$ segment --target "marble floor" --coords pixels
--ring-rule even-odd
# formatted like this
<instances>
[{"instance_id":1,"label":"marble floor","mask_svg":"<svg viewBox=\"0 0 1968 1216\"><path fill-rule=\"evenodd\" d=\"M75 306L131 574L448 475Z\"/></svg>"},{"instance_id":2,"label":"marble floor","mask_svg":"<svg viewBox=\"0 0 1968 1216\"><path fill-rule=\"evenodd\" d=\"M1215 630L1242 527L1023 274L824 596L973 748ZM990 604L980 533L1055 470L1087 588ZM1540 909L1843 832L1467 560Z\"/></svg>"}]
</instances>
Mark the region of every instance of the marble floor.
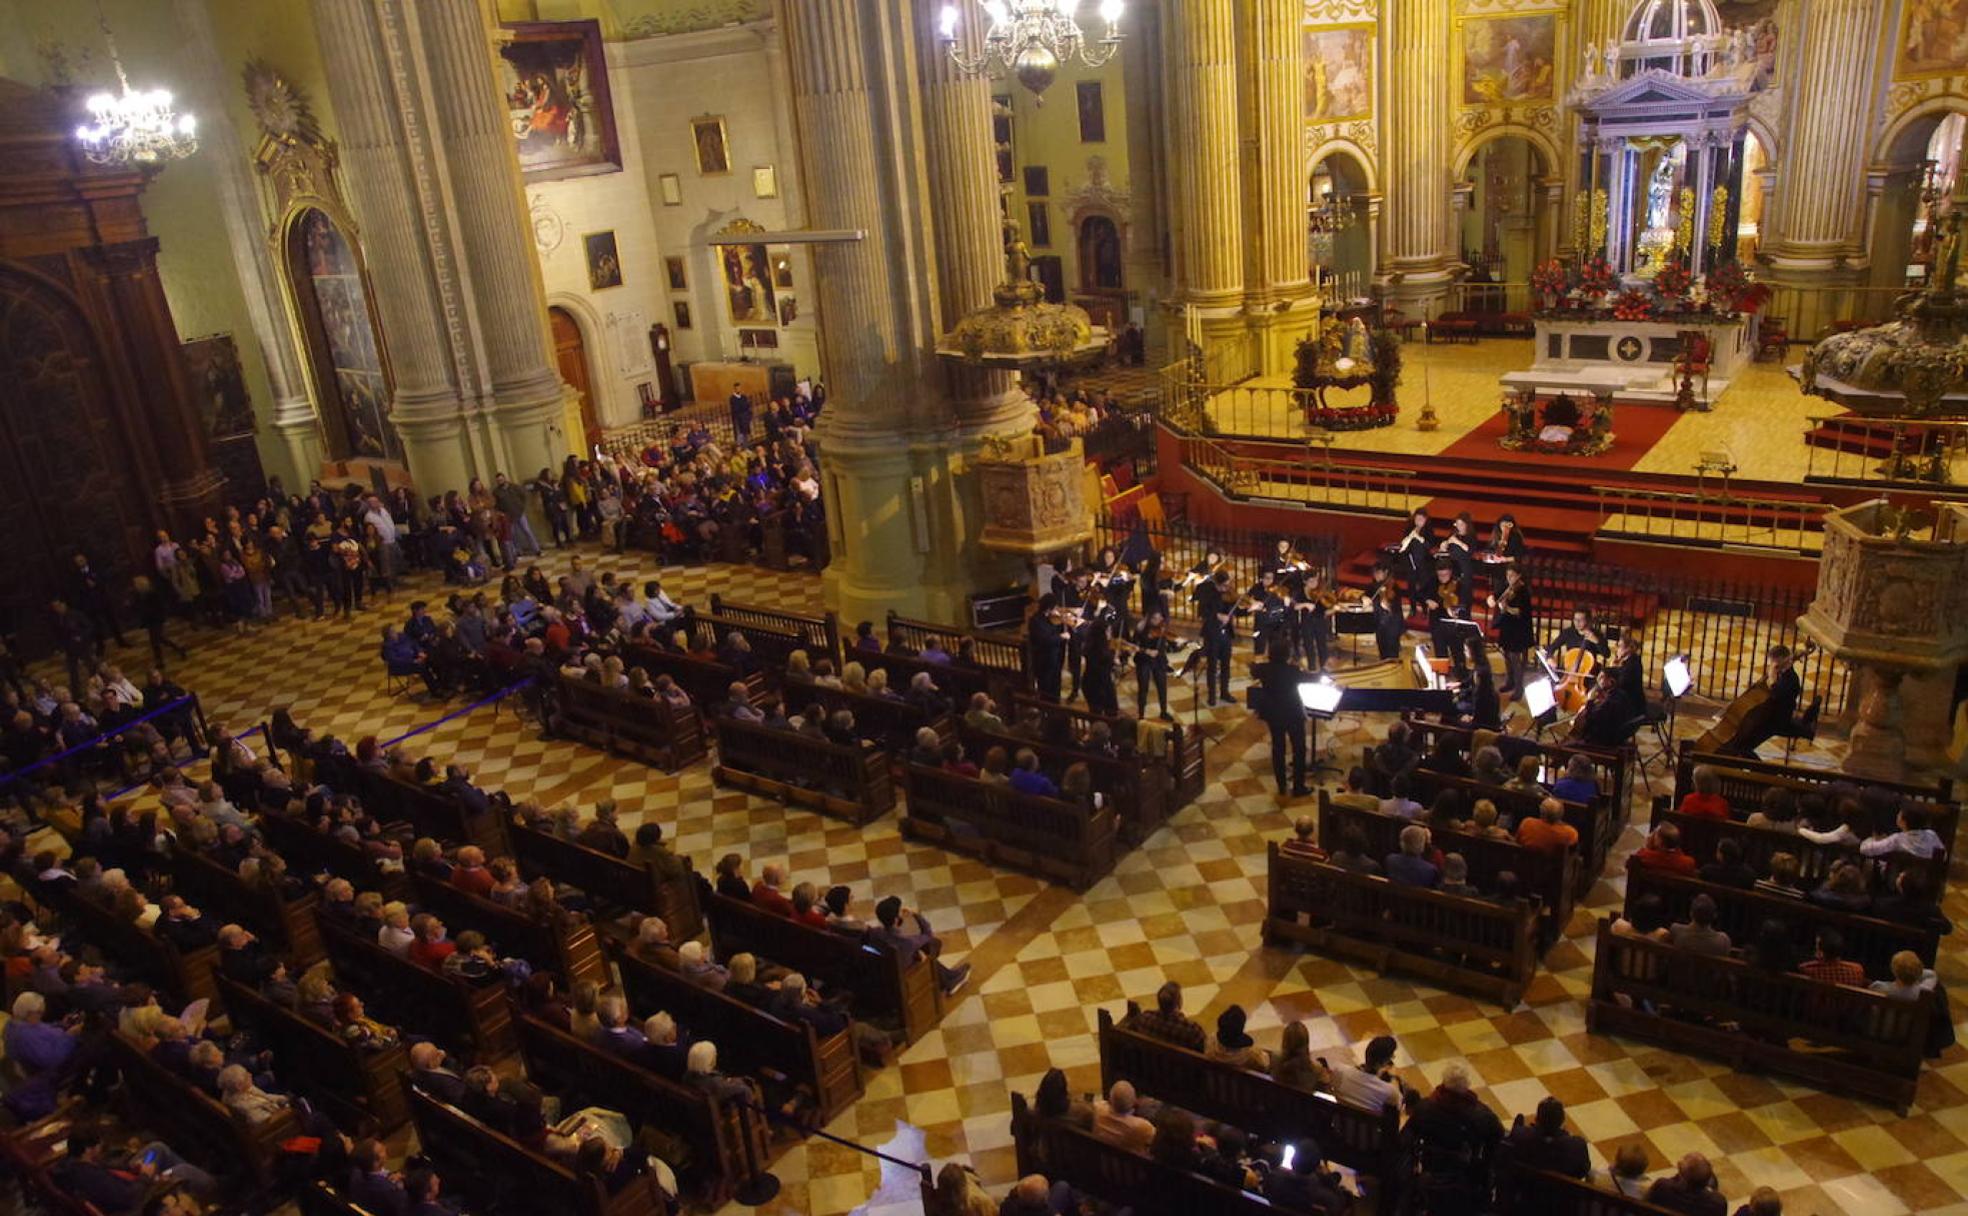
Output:
<instances>
[{"instance_id":1,"label":"marble floor","mask_svg":"<svg viewBox=\"0 0 1968 1216\"><path fill-rule=\"evenodd\" d=\"M1048 1066L1066 1068L1077 1092L1098 1086L1094 1009L1150 997L1167 978L1185 985L1188 1009L1207 1023L1229 1002L1244 1005L1259 1043L1273 1046L1283 1021L1305 1020L1317 1055L1343 1056L1379 1032L1396 1034L1408 1082L1425 1087L1452 1061L1464 1061L1504 1119L1556 1093L1602 1164L1625 1142L1642 1143L1656 1172L1690 1149L1710 1155L1732 1208L1760 1184L1778 1188L1789 1214L1888 1216L1911 1211L1968 1214L1968 1050L1956 1048L1927 1069L1911 1116L1785 1080L1734 1074L1722 1065L1584 1031L1595 919L1622 899L1617 877L1597 882L1518 1008L1509 1010L1298 951L1262 947L1265 849L1308 804L1282 803L1271 793L1264 729L1239 708L1197 709L1178 680L1175 711L1208 734L1208 790L1083 895L901 839L893 815L861 830L713 785L705 763L672 776L567 742L541 742L508 712L479 708L416 738L411 750L461 759L483 784L556 805L615 797L630 826L653 817L703 866L726 850L788 864L794 877L851 884L860 899L896 894L929 913L953 957L973 963L973 979L936 1029L869 1081L867 1096L828 1125L829 1132L908 1160L969 1160L996 1193L1014 1181L1008 1094L1030 1091ZM202 696L209 717L243 729L283 704L315 731L388 738L460 708L388 695L375 654L381 624L400 617L413 593L441 595L429 577L347 623L278 622L238 638L206 630L187 636L193 654L176 676ZM772 1164L785 1189L764 1211L809 1216L917 1211L912 1173L817 1139L787 1149ZM715 590L733 601L817 609L817 577L716 566L661 571L668 593L698 603ZM1321 740L1351 753L1386 723L1345 718ZM1959 992L1968 981L1968 955L1958 941L1944 948L1939 970ZM591 565L640 578L656 573L643 559L590 555ZM1947 911L1960 921L1968 903L1954 894ZM1835 742L1806 757L1835 763ZM1704 724L1684 711L1684 733ZM1638 844L1630 828L1618 854Z\"/></svg>"}]
</instances>

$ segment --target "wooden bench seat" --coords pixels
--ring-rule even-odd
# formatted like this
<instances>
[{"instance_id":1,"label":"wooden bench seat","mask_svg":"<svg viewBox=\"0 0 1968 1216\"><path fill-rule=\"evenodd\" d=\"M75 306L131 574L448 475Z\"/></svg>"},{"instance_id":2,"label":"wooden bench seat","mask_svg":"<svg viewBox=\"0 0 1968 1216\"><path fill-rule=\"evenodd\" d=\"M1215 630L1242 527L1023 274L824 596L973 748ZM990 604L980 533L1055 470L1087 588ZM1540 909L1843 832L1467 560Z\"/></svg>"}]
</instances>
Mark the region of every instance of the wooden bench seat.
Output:
<instances>
[{"instance_id":1,"label":"wooden bench seat","mask_svg":"<svg viewBox=\"0 0 1968 1216\"><path fill-rule=\"evenodd\" d=\"M1763 761L1730 755L1697 752L1692 746L1693 740L1684 740L1677 759L1674 801L1676 808L1693 787L1693 769L1702 766L1713 768L1720 783L1719 793L1729 802L1732 810L1745 817L1757 808L1765 792L1772 787L1784 789L1795 798L1807 792L1828 793L1831 787L1842 783L1885 790L1902 801L1924 807L1931 816L1929 826L1943 839L1952 855L1960 822L1960 804L1952 799L1952 785L1946 778L1929 785L1888 782L1839 771Z\"/></svg>"},{"instance_id":2,"label":"wooden bench seat","mask_svg":"<svg viewBox=\"0 0 1968 1216\"><path fill-rule=\"evenodd\" d=\"M413 877L413 889L418 907L435 915L447 925L454 939L457 933L469 929L480 931L501 954L523 958L537 970L546 969L558 976L566 990L589 978L606 985L607 967L592 923L570 916L566 925L557 926L536 920L524 912L503 906L426 875Z\"/></svg>"},{"instance_id":3,"label":"wooden bench seat","mask_svg":"<svg viewBox=\"0 0 1968 1216\"><path fill-rule=\"evenodd\" d=\"M984 672L1009 693L1033 691L1034 686L1029 667L1025 639L1022 633L972 629L907 618L891 610L886 615L886 637L890 650L912 655L926 650L932 638L945 639L948 652L955 656L962 642L968 642L970 648L968 668ZM1009 695L995 699L1008 704Z\"/></svg>"},{"instance_id":4,"label":"wooden bench seat","mask_svg":"<svg viewBox=\"0 0 1968 1216\"><path fill-rule=\"evenodd\" d=\"M1268 910L1265 925L1266 941L1294 940L1331 955L1363 961L1385 972L1400 971L1494 1000L1508 1009L1516 1007L1537 968L1539 904L1535 897L1506 904L1393 883L1384 877L1361 874L1318 861L1281 854L1276 841L1269 844Z\"/></svg>"},{"instance_id":5,"label":"wooden bench seat","mask_svg":"<svg viewBox=\"0 0 1968 1216\"><path fill-rule=\"evenodd\" d=\"M404 1123L409 1114L402 1090L402 1074L406 1066L406 1050L401 1044L379 1051L365 1051L346 1042L329 1029L222 976L217 981L234 1026L253 1032L261 1044L274 1052L278 1077L335 1115L339 1124L353 1127L362 1119L372 1120L381 1135Z\"/></svg>"},{"instance_id":6,"label":"wooden bench seat","mask_svg":"<svg viewBox=\"0 0 1968 1216\"><path fill-rule=\"evenodd\" d=\"M1651 825L1673 824L1680 833L1681 848L1705 864L1714 858L1717 844L1723 839L1734 839L1742 850L1744 862L1759 873L1768 874L1770 856L1786 851L1798 859L1800 883L1814 888L1824 881L1836 866L1849 861L1880 872L1882 889L1902 869L1920 873L1927 891L1937 895L1945 889L1949 863L1946 853L1927 859L1899 852L1874 858L1864 857L1857 843L1818 843L1796 833L1761 827L1751 827L1741 820L1686 814L1669 809L1670 801L1665 795L1654 802Z\"/></svg>"},{"instance_id":7,"label":"wooden bench seat","mask_svg":"<svg viewBox=\"0 0 1968 1216\"><path fill-rule=\"evenodd\" d=\"M217 1178L233 1197L250 1207L272 1189L281 1143L297 1134L299 1121L290 1110L254 1127L213 1097L151 1058L138 1044L113 1030L106 1032L107 1061L119 1069L123 1080L116 1099L133 1123L163 1126L169 1133L164 1137L176 1152Z\"/></svg>"},{"instance_id":8,"label":"wooden bench seat","mask_svg":"<svg viewBox=\"0 0 1968 1216\"><path fill-rule=\"evenodd\" d=\"M713 617L747 628L755 625L797 635L812 661L825 658L834 662L838 671L842 652L838 617L832 610L816 615L794 613L726 599L720 593L712 592L709 601Z\"/></svg>"},{"instance_id":9,"label":"wooden bench seat","mask_svg":"<svg viewBox=\"0 0 1968 1216\"><path fill-rule=\"evenodd\" d=\"M713 658L674 652L643 644L632 644L620 652L624 663L631 668L641 667L651 678L667 674L685 691L702 714L708 717L716 706L728 698L730 685L741 682L747 684L755 700L766 692L767 684L762 671L741 678L737 670Z\"/></svg>"},{"instance_id":10,"label":"wooden bench seat","mask_svg":"<svg viewBox=\"0 0 1968 1216\"><path fill-rule=\"evenodd\" d=\"M260 937L270 949L294 963L296 974L326 955L316 930L314 911L320 896L312 891L286 900L270 889L250 887L239 875L213 859L174 842L168 860L176 891L217 921L240 923Z\"/></svg>"},{"instance_id":11,"label":"wooden bench seat","mask_svg":"<svg viewBox=\"0 0 1968 1216\"><path fill-rule=\"evenodd\" d=\"M1198 1173L1173 1167L1105 1141L1067 1123L1037 1116L1021 1093L1012 1094L1012 1123L1017 1170L1021 1176L1040 1174L1051 1181L1064 1181L1112 1205L1127 1207L1135 1216L1284 1216L1292 1210L1274 1204L1259 1195L1222 1184Z\"/></svg>"},{"instance_id":12,"label":"wooden bench seat","mask_svg":"<svg viewBox=\"0 0 1968 1216\"><path fill-rule=\"evenodd\" d=\"M440 790L397 779L385 773L362 769L347 756L321 760L317 776L334 791L353 793L379 822L406 822L418 837L429 837L448 844L473 844L483 849L489 857L510 854L505 817L495 806L481 812L470 811L456 798Z\"/></svg>"},{"instance_id":13,"label":"wooden bench seat","mask_svg":"<svg viewBox=\"0 0 1968 1216\"><path fill-rule=\"evenodd\" d=\"M788 715L802 712L817 703L829 713L843 709L853 713L857 730L862 736L873 740L892 757L904 754L914 745L918 730L929 727L944 741L957 737L953 715L936 714L903 700L855 693L811 683L789 681L781 685L781 698Z\"/></svg>"},{"instance_id":14,"label":"wooden bench seat","mask_svg":"<svg viewBox=\"0 0 1968 1216\"><path fill-rule=\"evenodd\" d=\"M352 844L315 829L303 821L273 811L260 815L259 825L268 845L288 862L291 872L310 875L324 872L347 880L359 891L377 891L387 900L409 901L409 877L402 870L384 870L359 844Z\"/></svg>"},{"instance_id":15,"label":"wooden bench seat","mask_svg":"<svg viewBox=\"0 0 1968 1216\"><path fill-rule=\"evenodd\" d=\"M370 1016L408 1032L430 1037L458 1055L487 1064L511 1052L514 1040L509 1005L502 982L474 985L402 958L323 918L318 918L328 957L342 986L362 994Z\"/></svg>"},{"instance_id":16,"label":"wooden bench seat","mask_svg":"<svg viewBox=\"0 0 1968 1216\"><path fill-rule=\"evenodd\" d=\"M1178 722L1166 723L1152 719L1145 721L1123 715L1106 715L1079 707L1046 701L1036 696L1022 693L1014 697L1003 715L1008 723L1015 721L1028 710L1037 710L1049 738L1054 730L1069 738L1084 735L1093 722L1104 723L1124 757L1131 756L1142 762L1159 762L1166 768L1171 786L1168 814L1198 799L1207 783L1202 735Z\"/></svg>"},{"instance_id":17,"label":"wooden bench seat","mask_svg":"<svg viewBox=\"0 0 1968 1216\"><path fill-rule=\"evenodd\" d=\"M1673 1210L1594 1185L1594 1181L1575 1179L1549 1171L1529 1169L1514 1165L1505 1151L1496 1166L1500 1212L1534 1212L1542 1216L1678 1216Z\"/></svg>"},{"instance_id":18,"label":"wooden bench seat","mask_svg":"<svg viewBox=\"0 0 1968 1216\"><path fill-rule=\"evenodd\" d=\"M1577 741L1547 741L1520 735L1499 734L1496 743L1510 769L1525 755L1538 755L1552 781L1557 779L1573 756L1583 756L1593 765L1593 772L1616 823L1624 824L1632 790L1633 774L1637 766L1637 749L1632 743L1616 748L1596 746ZM1472 753L1474 728L1445 724L1410 715L1404 719L1410 729L1410 745L1423 756L1433 751L1441 740L1452 740L1465 758ZM1372 748L1365 766L1379 778L1377 767L1371 761Z\"/></svg>"},{"instance_id":19,"label":"wooden bench seat","mask_svg":"<svg viewBox=\"0 0 1968 1216\"><path fill-rule=\"evenodd\" d=\"M862 827L894 809L895 799L887 753L877 748L851 747L721 716L712 721L719 757L712 774L716 781L814 809Z\"/></svg>"},{"instance_id":20,"label":"wooden bench seat","mask_svg":"<svg viewBox=\"0 0 1968 1216\"><path fill-rule=\"evenodd\" d=\"M1593 1032L1624 1034L1727 1062L1737 1069L1775 1072L1797 1077L1837 1094L1858 1094L1880 1100L1907 1115L1914 1097L1935 1006L1931 992L1906 1002L1864 989L1760 970L1737 959L1700 954L1643 938L1613 934L1611 917L1600 921L1587 1025Z\"/></svg>"},{"instance_id":21,"label":"wooden bench seat","mask_svg":"<svg viewBox=\"0 0 1968 1216\"><path fill-rule=\"evenodd\" d=\"M537 1153L457 1109L411 1087L406 1087L420 1149L433 1160L445 1182L470 1197L475 1210L487 1210L496 1202L501 1210L564 1214L568 1216L664 1216L671 1210L651 1175L643 1175L611 1195L598 1180L583 1177L541 1153Z\"/></svg>"},{"instance_id":22,"label":"wooden bench seat","mask_svg":"<svg viewBox=\"0 0 1968 1216\"><path fill-rule=\"evenodd\" d=\"M219 1000L215 977L219 955L216 944L183 952L166 939L114 915L108 908L75 894L72 882L52 885L28 884L28 889L43 903L79 929L80 936L115 963L126 979L139 980L183 1004L198 999Z\"/></svg>"},{"instance_id":23,"label":"wooden bench seat","mask_svg":"<svg viewBox=\"0 0 1968 1216\"><path fill-rule=\"evenodd\" d=\"M920 956L905 968L894 949L833 931L800 924L740 901L712 893L707 910L715 956L724 960L741 951L793 968L839 992L850 993L855 1016L881 1018L899 1024L907 1042L913 1043L940 1021L943 999L933 960Z\"/></svg>"},{"instance_id":24,"label":"wooden bench seat","mask_svg":"<svg viewBox=\"0 0 1968 1216\"><path fill-rule=\"evenodd\" d=\"M662 917L673 941L681 942L700 935L704 923L698 900L694 863L687 857L679 858L683 877L664 882L654 869L528 827L516 820L509 825L514 859L527 879L544 876L559 884L578 888L608 916L627 910Z\"/></svg>"},{"instance_id":25,"label":"wooden bench seat","mask_svg":"<svg viewBox=\"0 0 1968 1216\"><path fill-rule=\"evenodd\" d=\"M969 760L978 764L991 746L1002 746L1013 759L1021 748L1031 748L1040 758L1042 767L1056 778L1075 762L1087 765L1093 789L1103 793L1106 801L1117 813L1121 833L1129 843L1139 843L1160 827L1172 811L1168 769L1159 757L1144 757L1130 752L1112 756L1007 734L964 727L959 730Z\"/></svg>"},{"instance_id":26,"label":"wooden bench seat","mask_svg":"<svg viewBox=\"0 0 1968 1216\"><path fill-rule=\"evenodd\" d=\"M719 651L730 635L736 633L743 634L769 685L776 682L776 674L783 671L792 652L806 648L806 641L800 632L765 623L752 615L742 620L723 616L715 612L696 611L691 614L689 632L693 644Z\"/></svg>"},{"instance_id":27,"label":"wooden bench seat","mask_svg":"<svg viewBox=\"0 0 1968 1216\"><path fill-rule=\"evenodd\" d=\"M621 942L609 939L607 949L632 1008L640 1014L664 1010L696 1038L712 1038L718 1043L721 1066L732 1073L781 1079L814 1095L821 1123L827 1123L865 1092L864 1078L851 1030L823 1038L808 1024L783 1020L726 994L692 983L677 973L637 956Z\"/></svg>"},{"instance_id":28,"label":"wooden bench seat","mask_svg":"<svg viewBox=\"0 0 1968 1216\"><path fill-rule=\"evenodd\" d=\"M696 707L674 708L659 698L653 699L628 690L608 688L588 679L564 675L558 676L554 732L606 751L627 756L673 773L707 755L706 739Z\"/></svg>"},{"instance_id":29,"label":"wooden bench seat","mask_svg":"<svg viewBox=\"0 0 1968 1216\"><path fill-rule=\"evenodd\" d=\"M1006 786L935 769L912 765L905 767L906 813L900 824L903 835L1004 866L1024 870L1083 892L1111 871L1116 857L1117 817L1112 803L1093 811L1062 800L1014 793Z\"/></svg>"},{"instance_id":30,"label":"wooden bench seat","mask_svg":"<svg viewBox=\"0 0 1968 1216\"><path fill-rule=\"evenodd\" d=\"M1416 769L1410 781L1414 800L1428 805L1441 791L1453 791L1460 797L1463 817L1467 817L1478 799L1492 800L1505 824L1537 817L1544 795L1489 784L1457 776ZM1583 898L1602 871L1618 830L1608 802L1603 796L1591 805L1563 801L1563 821L1577 830L1580 865L1575 880L1575 894Z\"/></svg>"}]
</instances>

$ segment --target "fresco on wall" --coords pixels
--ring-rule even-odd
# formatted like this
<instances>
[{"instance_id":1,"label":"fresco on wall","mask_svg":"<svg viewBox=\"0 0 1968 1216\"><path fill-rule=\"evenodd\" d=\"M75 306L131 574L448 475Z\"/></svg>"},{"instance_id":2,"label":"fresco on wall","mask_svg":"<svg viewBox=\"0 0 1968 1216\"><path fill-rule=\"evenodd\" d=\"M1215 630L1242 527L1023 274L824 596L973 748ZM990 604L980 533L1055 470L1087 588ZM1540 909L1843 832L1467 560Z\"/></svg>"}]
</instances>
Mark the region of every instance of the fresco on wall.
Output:
<instances>
[{"instance_id":1,"label":"fresco on wall","mask_svg":"<svg viewBox=\"0 0 1968 1216\"><path fill-rule=\"evenodd\" d=\"M1305 117L1308 122L1323 123L1359 120L1371 117L1373 102L1373 73L1374 29L1370 24L1339 27L1309 27L1304 33L1304 59L1306 67Z\"/></svg>"},{"instance_id":2,"label":"fresco on wall","mask_svg":"<svg viewBox=\"0 0 1968 1216\"><path fill-rule=\"evenodd\" d=\"M523 22L506 25L513 35L499 46L500 86L526 180L542 181L618 171L621 161L598 20L561 22Z\"/></svg>"},{"instance_id":3,"label":"fresco on wall","mask_svg":"<svg viewBox=\"0 0 1968 1216\"><path fill-rule=\"evenodd\" d=\"M1948 75L1968 71L1968 0L1907 0L1898 45L1896 75L1902 77Z\"/></svg>"},{"instance_id":4,"label":"fresco on wall","mask_svg":"<svg viewBox=\"0 0 1968 1216\"><path fill-rule=\"evenodd\" d=\"M303 213L293 228L297 264L294 282L301 292L324 410L335 414L330 434L339 429L336 457L371 457L402 460L402 448L389 419L391 401L364 281L354 250L332 220L320 210L311 209Z\"/></svg>"},{"instance_id":5,"label":"fresco on wall","mask_svg":"<svg viewBox=\"0 0 1968 1216\"><path fill-rule=\"evenodd\" d=\"M1498 105L1551 100L1554 96L1554 65L1556 61L1556 15L1548 14L1468 20L1463 24L1463 103L1469 105Z\"/></svg>"}]
</instances>

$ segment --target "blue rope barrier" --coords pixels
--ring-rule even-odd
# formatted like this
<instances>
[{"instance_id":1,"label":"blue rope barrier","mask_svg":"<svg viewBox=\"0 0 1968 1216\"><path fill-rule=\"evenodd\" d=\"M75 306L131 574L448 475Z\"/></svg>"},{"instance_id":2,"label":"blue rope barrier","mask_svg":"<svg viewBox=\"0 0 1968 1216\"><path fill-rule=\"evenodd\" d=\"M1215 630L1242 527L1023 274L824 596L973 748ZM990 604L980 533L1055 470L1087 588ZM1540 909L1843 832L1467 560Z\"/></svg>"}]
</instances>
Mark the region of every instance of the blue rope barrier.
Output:
<instances>
[{"instance_id":1,"label":"blue rope barrier","mask_svg":"<svg viewBox=\"0 0 1968 1216\"><path fill-rule=\"evenodd\" d=\"M405 741L433 730L452 720L469 714L486 705L496 703L514 692L532 685L536 679L530 676L507 686L480 700L445 715L433 721L418 727L378 745L383 749L391 748Z\"/></svg>"},{"instance_id":2,"label":"blue rope barrier","mask_svg":"<svg viewBox=\"0 0 1968 1216\"><path fill-rule=\"evenodd\" d=\"M189 694L146 713L114 730L101 733L89 740L51 756L42 759L18 771L0 777L0 789L43 768L90 749L104 741L120 735L153 718L195 702L196 698Z\"/></svg>"}]
</instances>

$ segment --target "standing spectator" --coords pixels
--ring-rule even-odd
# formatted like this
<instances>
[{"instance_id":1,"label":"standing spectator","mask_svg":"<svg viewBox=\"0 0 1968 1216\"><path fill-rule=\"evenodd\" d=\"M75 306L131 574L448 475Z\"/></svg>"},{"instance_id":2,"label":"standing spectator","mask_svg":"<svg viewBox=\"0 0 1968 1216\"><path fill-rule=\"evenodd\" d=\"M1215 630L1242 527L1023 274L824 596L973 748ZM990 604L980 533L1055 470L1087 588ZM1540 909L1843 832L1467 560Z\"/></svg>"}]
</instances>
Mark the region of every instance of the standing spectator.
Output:
<instances>
[{"instance_id":1,"label":"standing spectator","mask_svg":"<svg viewBox=\"0 0 1968 1216\"><path fill-rule=\"evenodd\" d=\"M170 593L147 576L139 575L132 579L133 603L138 621L147 633L156 668L164 668L164 650L167 646L182 659L189 657L184 648L166 635L165 630L171 611Z\"/></svg>"},{"instance_id":2,"label":"standing spectator","mask_svg":"<svg viewBox=\"0 0 1968 1216\"><path fill-rule=\"evenodd\" d=\"M87 617L98 639L113 638L119 648L126 646L115 611L114 599L105 579L95 571L86 555L77 551L72 557L72 569L70 577L70 598L73 606Z\"/></svg>"}]
</instances>

